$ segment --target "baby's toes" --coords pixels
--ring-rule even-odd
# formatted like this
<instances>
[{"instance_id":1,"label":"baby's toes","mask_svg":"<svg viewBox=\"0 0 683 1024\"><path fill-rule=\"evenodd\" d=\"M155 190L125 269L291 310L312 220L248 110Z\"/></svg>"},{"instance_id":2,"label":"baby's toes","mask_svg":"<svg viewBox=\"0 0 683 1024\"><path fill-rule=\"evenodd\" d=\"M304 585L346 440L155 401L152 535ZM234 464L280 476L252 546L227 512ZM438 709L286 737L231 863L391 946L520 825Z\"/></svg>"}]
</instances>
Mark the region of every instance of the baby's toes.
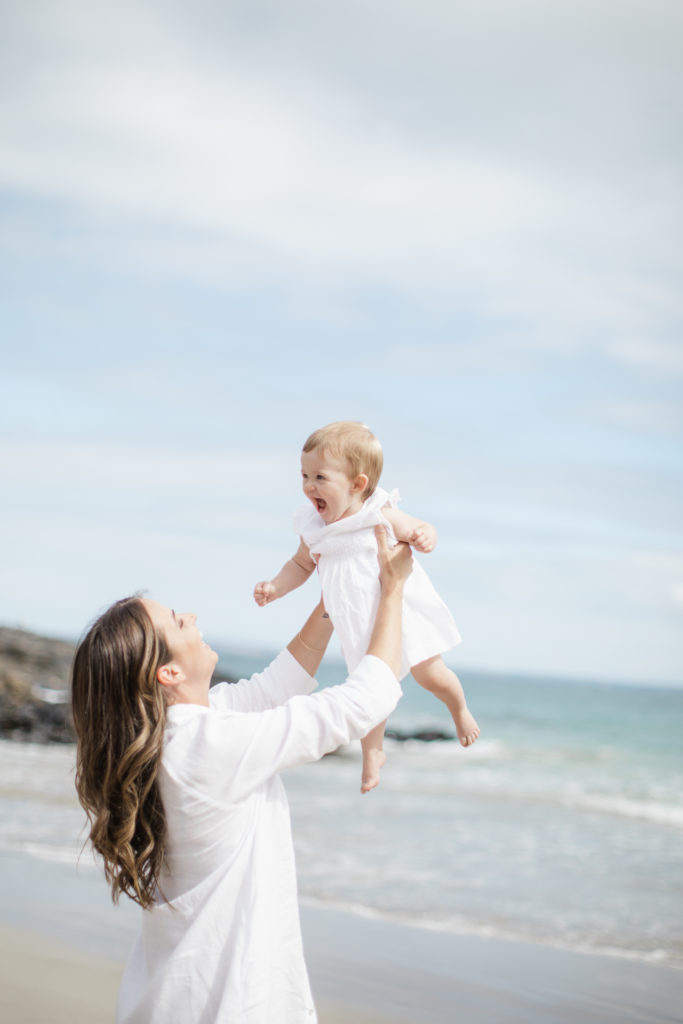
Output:
<instances>
[{"instance_id":1,"label":"baby's toes","mask_svg":"<svg viewBox=\"0 0 683 1024\"><path fill-rule=\"evenodd\" d=\"M471 745L479 738L480 731L477 727L476 730L472 731L461 738L461 743L465 748Z\"/></svg>"}]
</instances>

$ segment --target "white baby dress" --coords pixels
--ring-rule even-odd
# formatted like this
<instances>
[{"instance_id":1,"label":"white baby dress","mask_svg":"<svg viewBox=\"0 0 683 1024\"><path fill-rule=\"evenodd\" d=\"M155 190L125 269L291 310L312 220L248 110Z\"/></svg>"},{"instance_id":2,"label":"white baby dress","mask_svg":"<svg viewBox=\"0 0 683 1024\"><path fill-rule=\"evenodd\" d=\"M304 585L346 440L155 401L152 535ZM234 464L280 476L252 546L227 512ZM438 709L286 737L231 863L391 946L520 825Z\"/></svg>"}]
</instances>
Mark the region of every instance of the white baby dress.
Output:
<instances>
[{"instance_id":1,"label":"white baby dress","mask_svg":"<svg viewBox=\"0 0 683 1024\"><path fill-rule=\"evenodd\" d=\"M317 561L324 602L340 641L349 672L356 667L367 650L374 624L380 594L375 525L380 524L388 528L390 545L396 544L395 533L381 511L386 506L395 507L399 499L397 490L389 494L378 487L357 513L327 525L310 502L294 513L294 529L302 538ZM401 678L408 674L412 666L452 648L461 642L461 637L449 610L434 588L422 566L414 559L413 570L405 584L403 612L403 642Z\"/></svg>"}]
</instances>

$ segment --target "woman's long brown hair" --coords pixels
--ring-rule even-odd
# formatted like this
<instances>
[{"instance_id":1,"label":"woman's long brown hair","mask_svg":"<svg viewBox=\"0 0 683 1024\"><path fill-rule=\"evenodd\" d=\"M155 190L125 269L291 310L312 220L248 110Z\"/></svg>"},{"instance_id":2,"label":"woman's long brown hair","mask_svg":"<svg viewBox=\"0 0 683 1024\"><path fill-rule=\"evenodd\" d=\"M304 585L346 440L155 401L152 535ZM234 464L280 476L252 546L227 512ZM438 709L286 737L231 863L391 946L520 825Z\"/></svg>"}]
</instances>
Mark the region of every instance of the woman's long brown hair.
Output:
<instances>
[{"instance_id":1,"label":"woman's long brown hair","mask_svg":"<svg viewBox=\"0 0 683 1024\"><path fill-rule=\"evenodd\" d=\"M91 844L104 860L104 869L115 903L123 892L146 909L157 898L160 871L163 864L166 822L157 779L162 752L166 705L161 686L156 679L157 669L172 659L164 638L155 628L140 598L132 597L116 602L94 623L75 651L72 675L72 710L77 739L76 787L79 799L88 815Z\"/></svg>"}]
</instances>

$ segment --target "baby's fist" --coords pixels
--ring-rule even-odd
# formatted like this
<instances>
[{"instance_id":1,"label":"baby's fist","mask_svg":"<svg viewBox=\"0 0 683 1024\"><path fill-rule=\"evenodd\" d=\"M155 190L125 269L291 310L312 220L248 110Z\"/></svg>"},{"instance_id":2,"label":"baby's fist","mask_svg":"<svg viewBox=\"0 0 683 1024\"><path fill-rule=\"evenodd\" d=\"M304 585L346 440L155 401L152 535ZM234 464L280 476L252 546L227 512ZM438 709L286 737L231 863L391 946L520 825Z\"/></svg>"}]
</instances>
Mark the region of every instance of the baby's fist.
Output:
<instances>
[{"instance_id":1,"label":"baby's fist","mask_svg":"<svg viewBox=\"0 0 683 1024\"><path fill-rule=\"evenodd\" d=\"M261 608L277 598L276 589L272 582L263 581L256 584L254 591L254 600Z\"/></svg>"},{"instance_id":2,"label":"baby's fist","mask_svg":"<svg viewBox=\"0 0 683 1024\"><path fill-rule=\"evenodd\" d=\"M437 536L435 528L430 524L425 523L414 529L411 534L408 540L409 544L421 553L429 553L433 551L436 544Z\"/></svg>"}]
</instances>

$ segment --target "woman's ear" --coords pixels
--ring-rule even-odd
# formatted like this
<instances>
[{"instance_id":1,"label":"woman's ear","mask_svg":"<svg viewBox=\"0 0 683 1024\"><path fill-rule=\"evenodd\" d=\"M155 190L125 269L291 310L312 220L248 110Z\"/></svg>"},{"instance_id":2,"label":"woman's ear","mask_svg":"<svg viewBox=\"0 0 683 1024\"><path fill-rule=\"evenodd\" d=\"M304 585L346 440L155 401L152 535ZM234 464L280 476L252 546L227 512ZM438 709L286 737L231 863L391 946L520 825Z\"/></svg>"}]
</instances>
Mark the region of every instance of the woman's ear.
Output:
<instances>
[{"instance_id":1,"label":"woman's ear","mask_svg":"<svg viewBox=\"0 0 683 1024\"><path fill-rule=\"evenodd\" d=\"M362 494L367 488L369 479L366 474L358 474L354 480L351 487L352 492Z\"/></svg>"},{"instance_id":2,"label":"woman's ear","mask_svg":"<svg viewBox=\"0 0 683 1024\"><path fill-rule=\"evenodd\" d=\"M157 680L162 686L173 688L186 679L181 667L172 661L159 667L156 674Z\"/></svg>"}]
</instances>

